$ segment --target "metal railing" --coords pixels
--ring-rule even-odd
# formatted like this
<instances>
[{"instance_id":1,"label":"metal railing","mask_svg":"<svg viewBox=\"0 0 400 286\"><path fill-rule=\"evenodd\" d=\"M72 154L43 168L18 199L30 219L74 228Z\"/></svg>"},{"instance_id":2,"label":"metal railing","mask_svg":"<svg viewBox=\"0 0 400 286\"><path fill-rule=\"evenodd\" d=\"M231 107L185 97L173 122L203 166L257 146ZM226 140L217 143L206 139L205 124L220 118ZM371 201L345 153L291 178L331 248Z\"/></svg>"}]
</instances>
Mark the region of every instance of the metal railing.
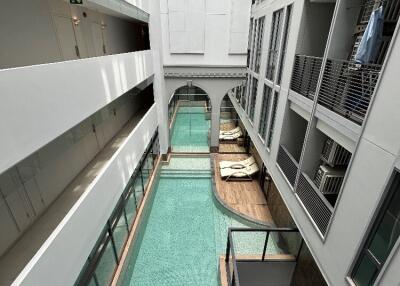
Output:
<instances>
[{"instance_id":1,"label":"metal railing","mask_svg":"<svg viewBox=\"0 0 400 286\"><path fill-rule=\"evenodd\" d=\"M280 261L297 262L302 246L303 240L297 228L276 228L228 228L227 245L225 258L225 262L228 286L240 286L240 277L237 262L259 262ZM247 233L250 234L249 238L253 241L255 236L262 239L262 244L257 245L261 247L257 249L252 249L252 255L238 256L235 250L235 242L237 243L238 238L234 239L234 233L239 234L243 234ZM285 244L284 253L278 253L270 254L267 247L270 240L275 240L274 244L278 243L278 240L282 240L280 244ZM279 259L271 259L269 255L273 255L275 254L280 255ZM289 236L292 232L296 236Z\"/></svg>"},{"instance_id":2,"label":"metal railing","mask_svg":"<svg viewBox=\"0 0 400 286\"><path fill-rule=\"evenodd\" d=\"M353 62L341 60L327 59L318 98L318 103L339 114L342 116L351 120L358 124L362 123L366 113L380 73L381 65L370 64L366 65L356 64Z\"/></svg>"},{"instance_id":3,"label":"metal railing","mask_svg":"<svg viewBox=\"0 0 400 286\"><path fill-rule=\"evenodd\" d=\"M278 152L277 159L277 163L284 174L291 185L293 188L294 186L298 169L298 163L296 160L283 145L280 145Z\"/></svg>"},{"instance_id":4,"label":"metal railing","mask_svg":"<svg viewBox=\"0 0 400 286\"><path fill-rule=\"evenodd\" d=\"M317 188L315 185L307 175L301 172L299 179L296 190L296 193L322 235L325 235L329 222L333 212L333 208L321 192Z\"/></svg>"},{"instance_id":5,"label":"metal railing","mask_svg":"<svg viewBox=\"0 0 400 286\"><path fill-rule=\"evenodd\" d=\"M295 55L295 61L292 76L290 89L308 98L313 99L315 95L317 85L322 63L322 58L302 55Z\"/></svg>"}]
</instances>

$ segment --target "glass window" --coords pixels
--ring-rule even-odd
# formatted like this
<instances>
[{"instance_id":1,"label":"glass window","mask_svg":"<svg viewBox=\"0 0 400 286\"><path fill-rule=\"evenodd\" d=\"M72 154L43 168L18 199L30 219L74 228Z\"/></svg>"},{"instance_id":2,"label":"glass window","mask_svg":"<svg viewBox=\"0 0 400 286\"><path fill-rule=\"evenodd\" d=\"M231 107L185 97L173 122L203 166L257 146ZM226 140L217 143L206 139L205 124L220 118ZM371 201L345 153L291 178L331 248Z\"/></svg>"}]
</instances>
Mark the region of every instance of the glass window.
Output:
<instances>
[{"instance_id":1,"label":"glass window","mask_svg":"<svg viewBox=\"0 0 400 286\"><path fill-rule=\"evenodd\" d=\"M247 66L249 69L250 65L251 51L251 42L253 31L254 19L252 18L251 17L250 21L248 37L248 41L247 56Z\"/></svg>"},{"instance_id":2,"label":"glass window","mask_svg":"<svg viewBox=\"0 0 400 286\"><path fill-rule=\"evenodd\" d=\"M265 17L263 17L258 20L257 39L257 44L255 50L255 72L259 74L261 56L262 46L263 37L264 27Z\"/></svg>"},{"instance_id":3,"label":"glass window","mask_svg":"<svg viewBox=\"0 0 400 286\"><path fill-rule=\"evenodd\" d=\"M136 202L137 207L139 207L142 201L144 193L143 181L142 178L141 171L139 170L135 179L134 182L133 186L135 194Z\"/></svg>"},{"instance_id":4,"label":"glass window","mask_svg":"<svg viewBox=\"0 0 400 286\"><path fill-rule=\"evenodd\" d=\"M127 222L130 229L131 228L133 224L133 222L136 216L137 208L135 194L134 189L131 189L129 192L127 199L126 198L125 213L127 218Z\"/></svg>"},{"instance_id":5,"label":"glass window","mask_svg":"<svg viewBox=\"0 0 400 286\"><path fill-rule=\"evenodd\" d=\"M369 235L352 272L352 278L356 285L361 286L372 285L376 279L400 235L400 174L396 171L386 197L372 227Z\"/></svg>"},{"instance_id":6,"label":"glass window","mask_svg":"<svg viewBox=\"0 0 400 286\"><path fill-rule=\"evenodd\" d=\"M116 250L118 257L120 257L122 253L123 249L123 248L128 237L128 227L125 219L125 215L123 210L122 208L122 212L121 212L119 217L115 223L115 226L113 226L113 238Z\"/></svg>"},{"instance_id":7,"label":"glass window","mask_svg":"<svg viewBox=\"0 0 400 286\"><path fill-rule=\"evenodd\" d=\"M96 282L94 277L92 277L89 282L88 285L89 286L97 286Z\"/></svg>"},{"instance_id":8,"label":"glass window","mask_svg":"<svg viewBox=\"0 0 400 286\"><path fill-rule=\"evenodd\" d=\"M258 80L255 78L253 78L252 82L252 86L251 91L249 103L249 117L252 122L254 119L255 108L257 93Z\"/></svg>"},{"instance_id":9,"label":"glass window","mask_svg":"<svg viewBox=\"0 0 400 286\"><path fill-rule=\"evenodd\" d=\"M243 109L246 110L247 106L247 97L249 92L251 81L250 75L247 76L246 85L244 89L244 96L242 96L242 102L241 104Z\"/></svg>"},{"instance_id":10,"label":"glass window","mask_svg":"<svg viewBox=\"0 0 400 286\"><path fill-rule=\"evenodd\" d=\"M286 9L285 24L284 28L283 41L282 45L280 58L278 72L278 76L277 81L279 85L281 82L283 69L283 65L285 60L287 45L289 30L291 19L292 5L288 5Z\"/></svg>"},{"instance_id":11,"label":"glass window","mask_svg":"<svg viewBox=\"0 0 400 286\"><path fill-rule=\"evenodd\" d=\"M268 119L271 102L271 89L269 86L265 85L264 87L262 104L260 120L259 129L259 133L261 137L261 138L265 139L267 128Z\"/></svg>"},{"instance_id":12,"label":"glass window","mask_svg":"<svg viewBox=\"0 0 400 286\"><path fill-rule=\"evenodd\" d=\"M274 130L276 118L276 114L278 103L278 98L279 94L276 90L274 93L273 103L272 106L271 115L270 124L268 132L267 146L268 148L271 146Z\"/></svg>"},{"instance_id":13,"label":"glass window","mask_svg":"<svg viewBox=\"0 0 400 286\"><path fill-rule=\"evenodd\" d=\"M113 247L109 236L107 235L105 240L104 243L101 256L96 268L95 273L97 279L98 285L103 286L107 286L111 283L115 269L117 265L117 263Z\"/></svg>"},{"instance_id":14,"label":"glass window","mask_svg":"<svg viewBox=\"0 0 400 286\"><path fill-rule=\"evenodd\" d=\"M274 80L275 76L275 71L278 54L279 43L281 34L282 19L283 9L276 11L273 14L271 35L270 36L270 41L268 53L267 69L266 74L266 78L272 81Z\"/></svg>"},{"instance_id":15,"label":"glass window","mask_svg":"<svg viewBox=\"0 0 400 286\"><path fill-rule=\"evenodd\" d=\"M153 158L151 153L149 152L145 159L143 163L142 171L143 183L143 184L145 191L148 185L149 181L153 168Z\"/></svg>"},{"instance_id":16,"label":"glass window","mask_svg":"<svg viewBox=\"0 0 400 286\"><path fill-rule=\"evenodd\" d=\"M253 30L252 32L250 52L250 69L254 70L255 58L255 49L256 35L256 31L259 23L257 22L259 21L254 21L254 24L252 28Z\"/></svg>"}]
</instances>

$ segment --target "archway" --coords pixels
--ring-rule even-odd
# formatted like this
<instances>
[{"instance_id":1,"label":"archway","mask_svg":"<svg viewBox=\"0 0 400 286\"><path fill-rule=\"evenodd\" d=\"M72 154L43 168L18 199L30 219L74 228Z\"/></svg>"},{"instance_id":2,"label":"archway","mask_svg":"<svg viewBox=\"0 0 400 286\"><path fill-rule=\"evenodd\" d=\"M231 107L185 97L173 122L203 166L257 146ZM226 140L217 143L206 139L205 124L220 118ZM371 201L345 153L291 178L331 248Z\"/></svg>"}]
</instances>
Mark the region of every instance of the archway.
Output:
<instances>
[{"instance_id":1,"label":"archway","mask_svg":"<svg viewBox=\"0 0 400 286\"><path fill-rule=\"evenodd\" d=\"M239 116L236 111L231 100L232 97L234 101L237 100L237 95L241 95L242 86L238 86L228 91L228 92L223 98L220 106L219 139L219 153L248 153L248 143L246 131L241 121Z\"/></svg>"},{"instance_id":2,"label":"archway","mask_svg":"<svg viewBox=\"0 0 400 286\"><path fill-rule=\"evenodd\" d=\"M176 89L170 100L168 107L171 151L174 152L181 152L204 153L210 151L210 137L211 115L211 104L208 94L202 89L196 86L191 85L187 85Z\"/></svg>"}]
</instances>

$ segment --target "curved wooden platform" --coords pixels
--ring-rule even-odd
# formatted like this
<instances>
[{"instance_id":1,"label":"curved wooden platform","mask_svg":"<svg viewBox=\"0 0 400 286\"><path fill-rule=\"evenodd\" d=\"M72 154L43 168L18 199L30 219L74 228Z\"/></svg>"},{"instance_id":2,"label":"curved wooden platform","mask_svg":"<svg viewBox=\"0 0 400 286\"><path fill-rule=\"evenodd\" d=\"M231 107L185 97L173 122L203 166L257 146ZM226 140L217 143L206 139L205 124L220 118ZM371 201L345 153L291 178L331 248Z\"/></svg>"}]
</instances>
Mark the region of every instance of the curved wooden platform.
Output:
<instances>
[{"instance_id":1,"label":"curved wooden platform","mask_svg":"<svg viewBox=\"0 0 400 286\"><path fill-rule=\"evenodd\" d=\"M259 184L256 180L250 181L226 181L220 177L219 162L223 160L235 161L239 161L247 158L249 156L245 154L215 154L213 160L215 179L215 194L225 207L236 214L241 216L248 220L252 221L270 226L275 224L274 223L264 195Z\"/></svg>"}]
</instances>

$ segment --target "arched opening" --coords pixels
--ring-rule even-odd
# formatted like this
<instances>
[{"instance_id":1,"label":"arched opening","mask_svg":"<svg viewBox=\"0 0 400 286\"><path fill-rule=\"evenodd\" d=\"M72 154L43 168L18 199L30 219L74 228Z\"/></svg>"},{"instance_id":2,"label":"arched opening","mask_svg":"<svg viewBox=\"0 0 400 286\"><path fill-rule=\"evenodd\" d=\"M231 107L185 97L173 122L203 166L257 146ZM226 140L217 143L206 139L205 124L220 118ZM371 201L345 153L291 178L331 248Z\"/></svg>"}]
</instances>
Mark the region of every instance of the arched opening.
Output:
<instances>
[{"instance_id":1,"label":"arched opening","mask_svg":"<svg viewBox=\"0 0 400 286\"><path fill-rule=\"evenodd\" d=\"M221 103L220 112L220 118L219 149L219 153L248 153L248 143L246 131L238 115L228 94L232 94L236 99L236 94L241 94L241 90L242 86L238 86L228 91L228 92L223 98Z\"/></svg>"},{"instance_id":2,"label":"arched opening","mask_svg":"<svg viewBox=\"0 0 400 286\"><path fill-rule=\"evenodd\" d=\"M170 100L168 108L169 116L170 140L171 152L187 152L200 153L209 152L210 148L211 105L210 100L206 92L202 89L196 86L188 85L177 89Z\"/></svg>"}]
</instances>

